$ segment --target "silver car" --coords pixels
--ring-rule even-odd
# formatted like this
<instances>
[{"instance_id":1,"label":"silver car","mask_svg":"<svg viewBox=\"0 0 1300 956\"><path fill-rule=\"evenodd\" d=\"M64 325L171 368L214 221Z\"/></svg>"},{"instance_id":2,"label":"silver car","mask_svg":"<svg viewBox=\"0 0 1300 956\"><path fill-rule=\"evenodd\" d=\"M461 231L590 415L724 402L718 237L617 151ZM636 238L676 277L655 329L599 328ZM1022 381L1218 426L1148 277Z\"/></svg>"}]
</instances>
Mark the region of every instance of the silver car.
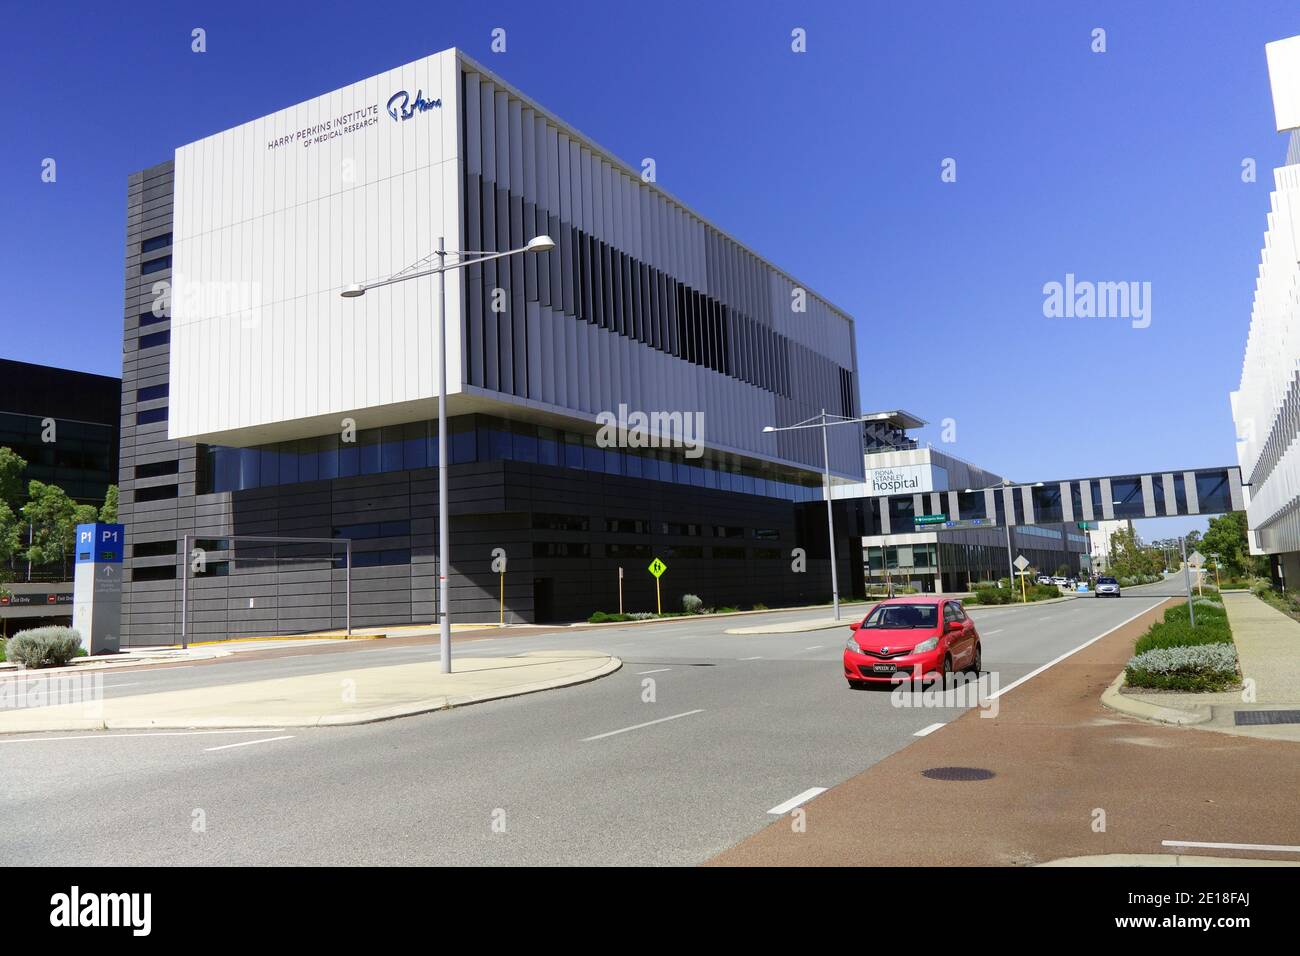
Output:
<instances>
[{"instance_id":1,"label":"silver car","mask_svg":"<svg viewBox=\"0 0 1300 956\"><path fill-rule=\"evenodd\" d=\"M1096 597L1121 597L1121 589L1117 580L1113 577L1099 577L1097 581L1096 592Z\"/></svg>"}]
</instances>

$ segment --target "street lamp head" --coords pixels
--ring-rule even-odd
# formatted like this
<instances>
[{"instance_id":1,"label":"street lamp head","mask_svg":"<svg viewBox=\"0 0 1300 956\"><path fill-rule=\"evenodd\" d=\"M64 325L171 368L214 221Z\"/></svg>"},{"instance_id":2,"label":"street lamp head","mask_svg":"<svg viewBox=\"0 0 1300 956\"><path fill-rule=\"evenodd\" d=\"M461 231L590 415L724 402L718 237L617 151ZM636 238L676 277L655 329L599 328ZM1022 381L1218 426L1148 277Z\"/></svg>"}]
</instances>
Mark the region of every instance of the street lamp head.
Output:
<instances>
[{"instance_id":1,"label":"street lamp head","mask_svg":"<svg viewBox=\"0 0 1300 956\"><path fill-rule=\"evenodd\" d=\"M555 245L555 241L548 235L539 235L528 242L524 249L529 252L545 252L554 249Z\"/></svg>"},{"instance_id":2,"label":"street lamp head","mask_svg":"<svg viewBox=\"0 0 1300 956\"><path fill-rule=\"evenodd\" d=\"M349 284L343 288L340 294L345 298L354 298L363 296L366 290L364 286L359 284Z\"/></svg>"},{"instance_id":3,"label":"street lamp head","mask_svg":"<svg viewBox=\"0 0 1300 956\"><path fill-rule=\"evenodd\" d=\"M765 433L770 433L776 430L772 426L768 425L763 427L762 432Z\"/></svg>"}]
</instances>

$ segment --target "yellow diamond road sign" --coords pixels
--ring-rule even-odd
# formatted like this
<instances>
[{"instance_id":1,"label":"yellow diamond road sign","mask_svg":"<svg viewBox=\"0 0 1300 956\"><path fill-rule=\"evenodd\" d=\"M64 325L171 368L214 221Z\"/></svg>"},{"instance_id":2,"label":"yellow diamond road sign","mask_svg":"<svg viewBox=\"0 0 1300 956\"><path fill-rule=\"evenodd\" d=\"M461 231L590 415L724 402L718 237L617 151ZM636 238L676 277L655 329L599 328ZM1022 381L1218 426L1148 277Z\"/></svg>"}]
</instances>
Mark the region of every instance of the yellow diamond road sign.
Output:
<instances>
[{"instance_id":1,"label":"yellow diamond road sign","mask_svg":"<svg viewBox=\"0 0 1300 956\"><path fill-rule=\"evenodd\" d=\"M658 558L655 558L649 566L648 569L651 574L658 578L667 570L667 566Z\"/></svg>"}]
</instances>

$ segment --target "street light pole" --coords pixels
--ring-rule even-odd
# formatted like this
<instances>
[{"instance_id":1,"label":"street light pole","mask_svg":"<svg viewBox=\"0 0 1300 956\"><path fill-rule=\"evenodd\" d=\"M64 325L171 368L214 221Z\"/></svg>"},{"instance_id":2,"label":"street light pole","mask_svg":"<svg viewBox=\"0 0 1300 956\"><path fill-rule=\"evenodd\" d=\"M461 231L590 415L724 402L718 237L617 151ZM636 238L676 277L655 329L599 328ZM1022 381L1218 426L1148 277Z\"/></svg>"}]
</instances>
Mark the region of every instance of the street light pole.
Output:
<instances>
[{"instance_id":1,"label":"street light pole","mask_svg":"<svg viewBox=\"0 0 1300 956\"><path fill-rule=\"evenodd\" d=\"M436 252L437 266L417 271L410 271L429 257L386 279L369 283L349 284L340 293L343 298L357 298L372 289L430 275L438 275L439 381L438 445L439 455L439 559L438 568L439 582L438 607L441 673L451 673L449 586L449 498L448 489L446 311L445 300L446 272L522 253L550 251L556 245L549 236L541 235L529 240L525 247L501 252L467 251L449 253L460 260L447 265L444 237L439 237Z\"/></svg>"},{"instance_id":2,"label":"street light pole","mask_svg":"<svg viewBox=\"0 0 1300 956\"><path fill-rule=\"evenodd\" d=\"M440 636L440 661L442 673L451 673L450 641L451 633L449 611L449 506L447 424L447 400L446 381L447 375L445 293L446 286L444 237L440 236L438 240L439 344L438 468L439 472L439 551L438 568L439 580L438 613Z\"/></svg>"},{"instance_id":3,"label":"street light pole","mask_svg":"<svg viewBox=\"0 0 1300 956\"><path fill-rule=\"evenodd\" d=\"M862 416L854 418L828 415L824 407L819 415L793 425L780 427L766 426L762 429L763 434L810 428L818 428L822 429L824 464L824 493L827 507L828 529L834 614L835 621L840 619L840 609L831 492L831 481L827 432L828 427L846 424L860 424L867 421L876 420L871 416ZM886 568L888 567L887 547L883 550Z\"/></svg>"},{"instance_id":4,"label":"street light pole","mask_svg":"<svg viewBox=\"0 0 1300 956\"><path fill-rule=\"evenodd\" d=\"M838 585L832 503L830 491L831 485L827 431L826 411L823 407L821 414L821 427L823 442L825 494L828 524L828 537L833 597L833 612L835 620L840 620L839 595Z\"/></svg>"}]
</instances>

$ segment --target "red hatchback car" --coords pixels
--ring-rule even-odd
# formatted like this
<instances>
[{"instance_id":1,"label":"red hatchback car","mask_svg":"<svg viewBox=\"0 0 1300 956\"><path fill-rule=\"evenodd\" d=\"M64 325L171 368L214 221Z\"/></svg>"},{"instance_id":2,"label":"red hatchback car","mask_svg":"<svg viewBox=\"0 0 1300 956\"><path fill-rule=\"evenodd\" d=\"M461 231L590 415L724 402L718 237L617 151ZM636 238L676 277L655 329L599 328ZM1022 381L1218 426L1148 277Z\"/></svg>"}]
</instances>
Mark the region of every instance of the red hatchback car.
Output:
<instances>
[{"instance_id":1,"label":"red hatchback car","mask_svg":"<svg viewBox=\"0 0 1300 956\"><path fill-rule=\"evenodd\" d=\"M944 678L960 669L979 672L982 662L981 641L975 625L958 600L919 596L885 600L874 607L864 620L852 626L855 631L846 644L843 656L844 676L851 687L860 688L874 682L894 683L899 680L920 677L927 679Z\"/></svg>"}]
</instances>

